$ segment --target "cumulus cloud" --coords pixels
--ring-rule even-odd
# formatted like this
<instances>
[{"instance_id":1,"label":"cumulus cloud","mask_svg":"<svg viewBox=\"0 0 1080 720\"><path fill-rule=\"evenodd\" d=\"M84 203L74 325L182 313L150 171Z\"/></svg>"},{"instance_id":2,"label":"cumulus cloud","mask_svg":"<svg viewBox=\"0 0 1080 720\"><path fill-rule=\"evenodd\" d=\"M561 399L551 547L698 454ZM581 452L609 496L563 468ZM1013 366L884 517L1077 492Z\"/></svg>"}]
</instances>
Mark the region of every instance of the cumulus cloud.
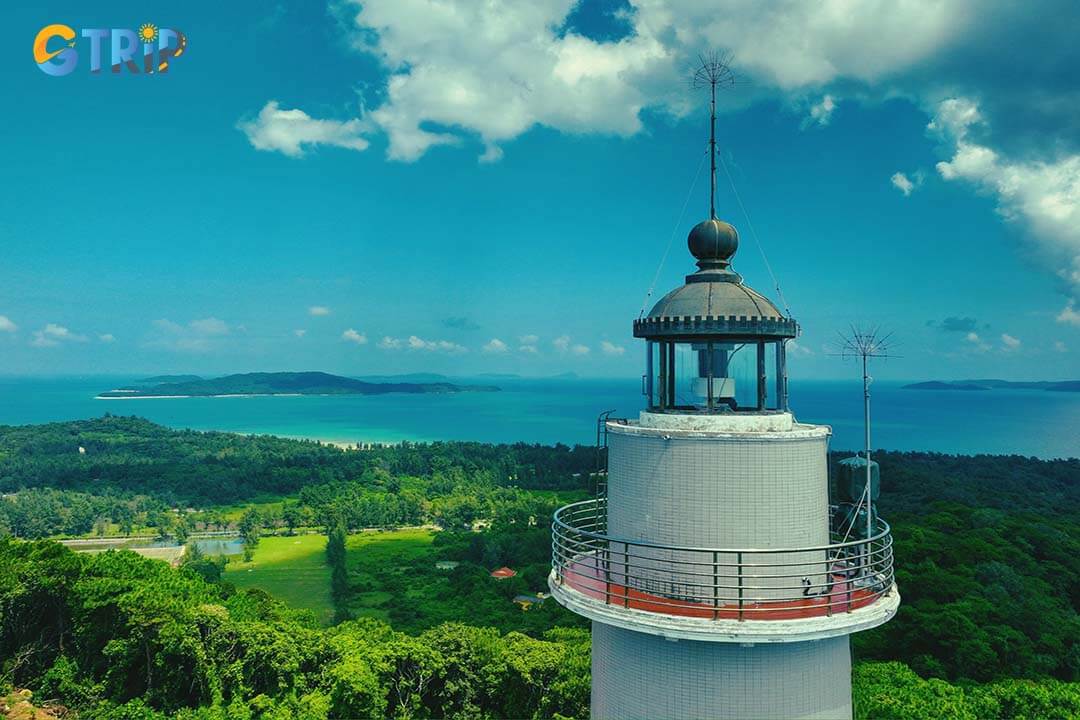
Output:
<instances>
[{"instance_id":1,"label":"cumulus cloud","mask_svg":"<svg viewBox=\"0 0 1080 720\"><path fill-rule=\"evenodd\" d=\"M956 0L951 3L825 0L817 4L779 0L769 3L632 0L618 19L626 30L610 37L587 37L569 22L579 5L571 0L531 3L424 0L345 0L341 6L352 14L347 20L355 47L378 58L388 74L380 106L358 118L357 135L369 126L388 135L388 155L395 159L414 160L431 148L478 138L483 162L501 158L501 145L538 125L573 133L598 132L628 137L642 129L641 113L648 108L682 117L695 105L683 90L685 75L701 48L714 46L718 37L733 54L752 91L736 102L751 102L754 96L777 94L800 99L811 98L808 122L826 125L839 100L827 87L841 80L894 85L902 74L919 75L980 17L976 0ZM272 116L283 111L269 104L262 112ZM316 122L304 114L297 122Z\"/></svg>"},{"instance_id":2,"label":"cumulus cloud","mask_svg":"<svg viewBox=\"0 0 1080 720\"><path fill-rule=\"evenodd\" d=\"M890 183L902 193L905 197L909 196L922 184L923 178L922 173L918 172L914 174L909 178L905 173L897 171L890 178Z\"/></svg>"},{"instance_id":3,"label":"cumulus cloud","mask_svg":"<svg viewBox=\"0 0 1080 720\"><path fill-rule=\"evenodd\" d=\"M1054 351L1062 353L1067 352L1067 348L1066 344L1062 341L1058 340L1053 343Z\"/></svg>"},{"instance_id":4,"label":"cumulus cloud","mask_svg":"<svg viewBox=\"0 0 1080 720\"><path fill-rule=\"evenodd\" d=\"M1000 335L1004 350L1010 351L1019 349L1022 343L1019 339L1006 333Z\"/></svg>"},{"instance_id":5,"label":"cumulus cloud","mask_svg":"<svg viewBox=\"0 0 1080 720\"><path fill-rule=\"evenodd\" d=\"M366 344L368 341L366 334L359 332L353 328L349 328L342 333L342 340L360 345Z\"/></svg>"},{"instance_id":6,"label":"cumulus cloud","mask_svg":"<svg viewBox=\"0 0 1080 720\"><path fill-rule=\"evenodd\" d=\"M786 350L787 354L793 357L804 356L809 356L814 354L813 350L793 339L786 343Z\"/></svg>"},{"instance_id":7,"label":"cumulus cloud","mask_svg":"<svg viewBox=\"0 0 1080 720\"><path fill-rule=\"evenodd\" d=\"M814 104L810 107L809 114L803 123L803 127L815 124L819 126L826 126L830 122L832 113L837 105L832 95L826 94L819 102Z\"/></svg>"},{"instance_id":8,"label":"cumulus cloud","mask_svg":"<svg viewBox=\"0 0 1080 720\"><path fill-rule=\"evenodd\" d=\"M147 344L151 347L156 347L174 351L187 352L204 352L210 350L217 343L230 334L231 328L223 321L213 317L191 320L186 326L168 319L159 319L153 322L153 332Z\"/></svg>"},{"instance_id":9,"label":"cumulus cloud","mask_svg":"<svg viewBox=\"0 0 1080 720\"><path fill-rule=\"evenodd\" d=\"M194 320L188 325L192 330L199 334L208 336L225 335L229 334L230 330L228 325L222 320L212 317L202 319Z\"/></svg>"},{"instance_id":10,"label":"cumulus cloud","mask_svg":"<svg viewBox=\"0 0 1080 720\"><path fill-rule=\"evenodd\" d=\"M5 332L12 333L17 332L18 326L6 316L0 314L0 332Z\"/></svg>"},{"instance_id":11,"label":"cumulus cloud","mask_svg":"<svg viewBox=\"0 0 1080 720\"><path fill-rule=\"evenodd\" d=\"M386 336L378 343L377 347L383 350L404 350L438 353L444 353L453 355L467 352L467 348L454 342L443 340L427 340L411 334L408 338L403 339Z\"/></svg>"},{"instance_id":12,"label":"cumulus cloud","mask_svg":"<svg viewBox=\"0 0 1080 720\"><path fill-rule=\"evenodd\" d=\"M252 146L258 150L279 152L294 158L303 156L306 150L319 145L329 145L357 151L365 150L370 143L362 137L363 123L357 118L343 121L316 119L299 109L282 109L277 101L271 100L264 106L255 119L239 122L238 127L247 137Z\"/></svg>"},{"instance_id":13,"label":"cumulus cloud","mask_svg":"<svg viewBox=\"0 0 1080 720\"><path fill-rule=\"evenodd\" d=\"M103 343L111 343L115 341L115 336L110 333L98 334L98 340Z\"/></svg>"},{"instance_id":14,"label":"cumulus cloud","mask_svg":"<svg viewBox=\"0 0 1080 720\"><path fill-rule=\"evenodd\" d=\"M507 352L509 348L505 342L497 338L492 338L489 342L484 345L482 349L484 353L495 354L502 354Z\"/></svg>"},{"instance_id":15,"label":"cumulus cloud","mask_svg":"<svg viewBox=\"0 0 1080 720\"><path fill-rule=\"evenodd\" d=\"M306 335L307 331L306 329L297 329L293 331L294 336L298 338L302 338Z\"/></svg>"},{"instance_id":16,"label":"cumulus cloud","mask_svg":"<svg viewBox=\"0 0 1080 720\"><path fill-rule=\"evenodd\" d=\"M581 344L576 344L570 347L570 352L575 355L580 356L584 356L590 354L591 350L588 346Z\"/></svg>"},{"instance_id":17,"label":"cumulus cloud","mask_svg":"<svg viewBox=\"0 0 1080 720\"><path fill-rule=\"evenodd\" d=\"M315 305L317 306L309 306L308 311L309 315L317 317L327 316L331 314L331 311L329 307Z\"/></svg>"},{"instance_id":18,"label":"cumulus cloud","mask_svg":"<svg viewBox=\"0 0 1080 720\"><path fill-rule=\"evenodd\" d=\"M565 352L569 349L570 343L570 337L567 335L563 335L551 341L554 348L560 352Z\"/></svg>"},{"instance_id":19,"label":"cumulus cloud","mask_svg":"<svg viewBox=\"0 0 1080 720\"><path fill-rule=\"evenodd\" d=\"M1076 310L1074 299L1069 299L1065 306L1056 317L1057 322L1076 326L1080 326L1080 311Z\"/></svg>"},{"instance_id":20,"label":"cumulus cloud","mask_svg":"<svg viewBox=\"0 0 1080 720\"><path fill-rule=\"evenodd\" d=\"M1008 221L1022 225L1037 243L1036 249L1047 265L1056 270L1071 298L1080 292L1080 154L1065 154L1052 161L1015 160L1005 157L976 139L974 131L985 123L977 103L965 98L950 98L940 103L929 129L939 133L952 148L952 158L937 164L938 173L947 181L964 181L996 198L998 212Z\"/></svg>"},{"instance_id":21,"label":"cumulus cloud","mask_svg":"<svg viewBox=\"0 0 1080 720\"><path fill-rule=\"evenodd\" d=\"M622 356L625 352L625 347L614 344L605 340L600 343L601 350L605 355L614 356Z\"/></svg>"},{"instance_id":22,"label":"cumulus cloud","mask_svg":"<svg viewBox=\"0 0 1080 720\"><path fill-rule=\"evenodd\" d=\"M31 345L38 347L54 347L63 343L74 342L86 342L88 338L84 335L74 333L64 326L52 323L48 323L40 330L34 331L31 341Z\"/></svg>"},{"instance_id":23,"label":"cumulus cloud","mask_svg":"<svg viewBox=\"0 0 1080 720\"><path fill-rule=\"evenodd\" d=\"M965 338L977 352L982 352L989 351L990 347L976 332L970 332L966 334Z\"/></svg>"}]
</instances>

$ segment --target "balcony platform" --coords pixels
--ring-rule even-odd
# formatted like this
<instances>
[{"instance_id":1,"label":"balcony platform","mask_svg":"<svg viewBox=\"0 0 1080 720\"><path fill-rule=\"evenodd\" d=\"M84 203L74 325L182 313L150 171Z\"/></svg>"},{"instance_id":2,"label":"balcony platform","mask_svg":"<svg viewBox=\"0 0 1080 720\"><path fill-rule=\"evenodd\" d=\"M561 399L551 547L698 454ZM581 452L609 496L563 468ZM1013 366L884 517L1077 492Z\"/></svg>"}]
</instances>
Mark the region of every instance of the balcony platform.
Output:
<instances>
[{"instance_id":1,"label":"balcony platform","mask_svg":"<svg viewBox=\"0 0 1080 720\"><path fill-rule=\"evenodd\" d=\"M675 547L607 536L603 531L605 511L602 499L565 506L557 512L553 526L553 570L548 580L554 599L572 611L602 623L677 640L750 643L797 642L839 636L871 628L890 620L901 602L892 575L892 543L888 525L880 520L876 534L868 540L849 541L842 537L828 546L804 548L749 549Z\"/></svg>"}]
</instances>

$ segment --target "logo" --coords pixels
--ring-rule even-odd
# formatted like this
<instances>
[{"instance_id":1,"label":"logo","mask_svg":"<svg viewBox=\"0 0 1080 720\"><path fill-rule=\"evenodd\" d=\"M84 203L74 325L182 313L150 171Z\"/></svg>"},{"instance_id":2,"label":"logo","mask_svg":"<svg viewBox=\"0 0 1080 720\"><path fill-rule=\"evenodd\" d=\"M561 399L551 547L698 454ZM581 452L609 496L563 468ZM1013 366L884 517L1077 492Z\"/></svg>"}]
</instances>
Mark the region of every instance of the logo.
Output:
<instances>
[{"instance_id":1,"label":"logo","mask_svg":"<svg viewBox=\"0 0 1080 720\"><path fill-rule=\"evenodd\" d=\"M136 30L121 28L83 28L79 34L69 26L62 24L51 24L42 28L35 38L33 46L34 61L44 73L54 76L68 75L78 67L81 49L89 54L89 73L99 75L103 66L103 60L107 54L111 73L116 74L126 71L135 74L167 74L173 59L181 56L187 48L186 36L179 30L159 27L151 23L145 23ZM77 37L83 41L77 49Z\"/></svg>"}]
</instances>

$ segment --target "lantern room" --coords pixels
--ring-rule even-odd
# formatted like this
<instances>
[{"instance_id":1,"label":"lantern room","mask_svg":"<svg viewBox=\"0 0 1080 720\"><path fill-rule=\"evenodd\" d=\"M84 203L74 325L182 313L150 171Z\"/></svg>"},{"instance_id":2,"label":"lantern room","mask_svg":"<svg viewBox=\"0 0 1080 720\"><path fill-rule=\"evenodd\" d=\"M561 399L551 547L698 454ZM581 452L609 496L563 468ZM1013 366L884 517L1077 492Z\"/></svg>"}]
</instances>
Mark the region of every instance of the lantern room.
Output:
<instances>
[{"instance_id":1,"label":"lantern room","mask_svg":"<svg viewBox=\"0 0 1080 720\"><path fill-rule=\"evenodd\" d=\"M685 277L685 284L664 296L647 315L634 322L634 337L646 339L646 367L642 383L649 413L751 413L788 412L785 342L798 335L798 323L781 313L772 302L743 283L742 277L731 268L731 260L738 247L738 233L732 225L713 217L696 225L689 234L688 247L697 260L698 271Z\"/></svg>"}]
</instances>

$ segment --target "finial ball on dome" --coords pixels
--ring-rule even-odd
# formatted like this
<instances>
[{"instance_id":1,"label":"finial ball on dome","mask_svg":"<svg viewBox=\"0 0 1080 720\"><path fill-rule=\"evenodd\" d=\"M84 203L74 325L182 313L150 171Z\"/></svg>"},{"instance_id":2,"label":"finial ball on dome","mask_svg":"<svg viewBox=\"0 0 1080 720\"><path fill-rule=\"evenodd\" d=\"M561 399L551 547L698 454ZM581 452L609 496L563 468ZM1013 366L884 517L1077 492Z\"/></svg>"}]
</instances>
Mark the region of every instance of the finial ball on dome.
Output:
<instances>
[{"instance_id":1,"label":"finial ball on dome","mask_svg":"<svg viewBox=\"0 0 1080 720\"><path fill-rule=\"evenodd\" d=\"M738 247L738 234L736 229L728 223L716 218L700 222L690 232L688 238L688 248L695 258L705 261L712 260L727 261L734 255Z\"/></svg>"}]
</instances>

